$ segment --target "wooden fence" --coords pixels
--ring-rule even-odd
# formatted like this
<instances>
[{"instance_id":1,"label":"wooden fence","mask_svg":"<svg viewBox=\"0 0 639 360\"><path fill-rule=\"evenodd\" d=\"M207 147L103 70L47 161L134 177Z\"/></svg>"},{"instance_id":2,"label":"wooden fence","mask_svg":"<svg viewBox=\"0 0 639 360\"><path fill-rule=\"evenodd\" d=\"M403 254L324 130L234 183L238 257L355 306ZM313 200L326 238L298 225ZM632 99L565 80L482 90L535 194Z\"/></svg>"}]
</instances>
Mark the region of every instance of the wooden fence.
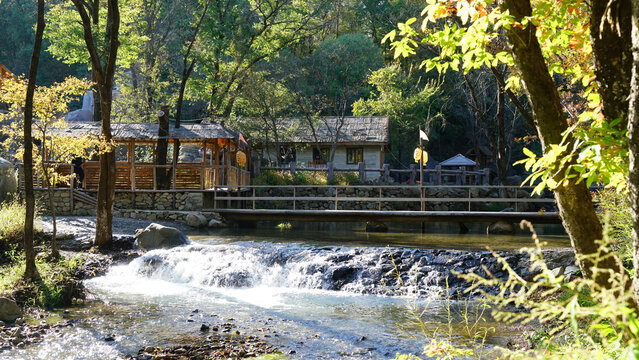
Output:
<instances>
[{"instance_id":1,"label":"wooden fence","mask_svg":"<svg viewBox=\"0 0 639 360\"><path fill-rule=\"evenodd\" d=\"M550 192L533 198L529 194L534 187L504 186L477 186L473 185L459 186L436 185L419 187L404 185L285 185L278 186L264 185L238 186L235 191L218 194L214 193L212 210L219 209L221 204L226 208L272 209L274 204L282 208L299 210L301 202L317 202L330 203L328 210L344 209L346 203L375 203L377 208L369 210L383 210L383 204L394 203L419 204L418 210L424 211L428 204L455 203L464 205L464 211L473 211L473 204L509 204L515 212L521 211L522 204L547 204L543 207L551 211L555 206L555 201ZM463 192L463 196L444 196L440 194L450 190L458 193ZM492 192L502 194L495 197L485 195ZM399 191L400 195L388 196L394 190ZM361 196L362 192L370 194L374 192L375 196ZM524 190L528 194L523 196L520 190ZM416 195L407 195L409 192ZM318 196L318 192L324 194Z\"/></svg>"},{"instance_id":2,"label":"wooden fence","mask_svg":"<svg viewBox=\"0 0 639 360\"><path fill-rule=\"evenodd\" d=\"M225 165L183 164L177 164L169 179L168 190L210 189L226 186L234 187L250 185L250 171L235 166ZM116 164L116 190L159 190L157 174L156 169L172 169L172 164L165 165L145 164L137 163L133 165L129 163L121 162ZM83 189L94 190L98 188L100 163L88 162L82 165L85 175L82 185ZM57 164L57 172L67 175L73 174L74 169L73 165L65 164ZM34 186L38 188L45 188L44 179L38 171L34 168ZM21 167L19 174L20 189L24 187L24 173ZM69 184L54 184L54 188L68 188Z\"/></svg>"},{"instance_id":3,"label":"wooden fence","mask_svg":"<svg viewBox=\"0 0 639 360\"><path fill-rule=\"evenodd\" d=\"M412 163L408 169L391 169L389 164L383 164L383 168L366 168L365 163L359 162L357 168L338 168L334 166L333 162L328 162L324 167L309 167L301 168L292 162L288 166L276 167L262 167L258 164L255 168L255 176L259 176L261 170L289 171L293 175L297 172L326 172L328 181L333 180L336 172L353 172L358 174L359 181L363 183L367 178L365 174L371 172L379 174L380 178L383 182L388 182L392 174L399 174L398 178L403 174L408 174L408 183L413 184L419 183L419 167ZM475 171L444 169L438 164L435 169L423 169L425 182L433 185L452 184L459 185L488 185L490 180L490 169L487 168Z\"/></svg>"}]
</instances>

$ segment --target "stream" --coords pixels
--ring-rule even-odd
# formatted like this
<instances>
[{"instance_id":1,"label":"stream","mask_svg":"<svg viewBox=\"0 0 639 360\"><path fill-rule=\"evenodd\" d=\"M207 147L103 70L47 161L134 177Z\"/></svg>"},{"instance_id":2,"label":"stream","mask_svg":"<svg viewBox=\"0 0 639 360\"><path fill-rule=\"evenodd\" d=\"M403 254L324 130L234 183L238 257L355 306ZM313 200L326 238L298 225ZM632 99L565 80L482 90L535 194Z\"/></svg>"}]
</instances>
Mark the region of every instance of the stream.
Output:
<instances>
[{"instance_id":1,"label":"stream","mask_svg":"<svg viewBox=\"0 0 639 360\"><path fill-rule=\"evenodd\" d=\"M279 348L290 359L391 359L397 352L419 354L429 340L426 336L446 327L448 311L443 300L447 295L446 276L449 268L477 262L476 255L466 250L484 250L486 245L496 250L506 250L531 245L529 235L506 236L462 235L447 233L425 235L405 230L405 226L393 227L386 234L367 234L356 226L338 225L327 228L310 224L284 231L267 224L255 229L222 229L208 233L190 234L194 244L171 249L151 251L127 264L114 267L104 276L85 281L86 288L100 299L69 309L68 318L78 320L75 326L47 334L43 342L15 351L0 353L0 359L115 359L136 353L143 346L166 346L205 339L208 334L198 331L203 324L213 326L234 325L228 336L256 336ZM540 235L552 247L568 247L568 240L557 229L549 228ZM488 344L502 344L512 331L501 325L488 339ZM425 329L415 326L411 308L421 315ZM468 305L466 301L452 301L453 310ZM461 330L455 330L456 341L466 341ZM496 326L489 318L486 326Z\"/></svg>"}]
</instances>

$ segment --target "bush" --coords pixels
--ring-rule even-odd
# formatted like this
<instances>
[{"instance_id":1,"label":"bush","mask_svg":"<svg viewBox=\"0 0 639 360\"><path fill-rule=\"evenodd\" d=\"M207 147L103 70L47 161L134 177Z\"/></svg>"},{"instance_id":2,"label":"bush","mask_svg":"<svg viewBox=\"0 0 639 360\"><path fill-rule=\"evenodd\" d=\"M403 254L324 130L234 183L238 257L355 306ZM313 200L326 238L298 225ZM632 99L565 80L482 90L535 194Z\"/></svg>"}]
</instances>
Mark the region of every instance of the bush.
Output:
<instances>
[{"instance_id":1,"label":"bush","mask_svg":"<svg viewBox=\"0 0 639 360\"><path fill-rule=\"evenodd\" d=\"M24 220L26 216L26 206L16 199L13 199L0 204L0 264L3 258L12 250L22 248L24 233ZM40 235L41 231L41 227L38 221L34 221L34 235Z\"/></svg>"},{"instance_id":2,"label":"bush","mask_svg":"<svg viewBox=\"0 0 639 360\"><path fill-rule=\"evenodd\" d=\"M60 257L56 259L40 256L36 257L36 265L41 278L33 282L22 279L25 266L24 256L12 251L13 259L12 264L0 267L0 271L3 275L0 279L0 296L12 297L21 307L33 307L50 308L70 306L75 299L82 299L84 295L83 284L75 279L75 274L83 262L79 257L69 258Z\"/></svg>"},{"instance_id":3,"label":"bush","mask_svg":"<svg viewBox=\"0 0 639 360\"><path fill-rule=\"evenodd\" d=\"M612 247L619 255L625 264L632 264L632 240L631 236L632 228L632 219L629 198L625 195L612 189L605 189L595 193L595 200L598 205L599 215L602 223L608 223L608 236L613 243Z\"/></svg>"},{"instance_id":4,"label":"bush","mask_svg":"<svg viewBox=\"0 0 639 360\"><path fill-rule=\"evenodd\" d=\"M333 180L329 182L327 179L327 173L322 171L298 171L292 176L289 171L264 170L257 178L254 179L254 185L353 185L359 183L358 176L355 172L341 173L336 173Z\"/></svg>"}]
</instances>

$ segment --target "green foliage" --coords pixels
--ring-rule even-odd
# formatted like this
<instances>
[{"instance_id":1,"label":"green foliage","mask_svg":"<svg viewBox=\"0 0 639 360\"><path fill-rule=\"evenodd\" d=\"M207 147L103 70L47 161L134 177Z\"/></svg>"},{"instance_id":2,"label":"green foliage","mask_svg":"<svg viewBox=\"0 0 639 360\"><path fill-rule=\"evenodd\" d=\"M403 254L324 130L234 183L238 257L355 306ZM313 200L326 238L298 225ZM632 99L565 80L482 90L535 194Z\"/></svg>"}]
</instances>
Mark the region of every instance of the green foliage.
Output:
<instances>
[{"instance_id":1,"label":"green foliage","mask_svg":"<svg viewBox=\"0 0 639 360\"><path fill-rule=\"evenodd\" d=\"M314 93L324 96L332 107L332 112L336 115L345 115L348 105L362 94L365 89L366 80L369 74L382 66L381 50L368 38L362 34L348 34L323 42L310 56L307 61L307 65L309 73L309 85L315 89Z\"/></svg>"},{"instance_id":2,"label":"green foliage","mask_svg":"<svg viewBox=\"0 0 639 360\"><path fill-rule=\"evenodd\" d=\"M22 279L25 263L23 254L14 258L12 264L0 267L0 271L3 275L0 279L0 295L12 297L23 307L31 307L52 308L71 305L74 300L83 297L81 282L74 280L74 274L84 261L79 257L50 259L41 255L36 258L36 264L41 278L34 282L26 281Z\"/></svg>"},{"instance_id":3,"label":"green foliage","mask_svg":"<svg viewBox=\"0 0 639 360\"><path fill-rule=\"evenodd\" d=\"M7 201L1 204L0 211L0 254L6 252L15 247L22 242L24 232L25 206L20 200L14 199L16 200Z\"/></svg>"},{"instance_id":4,"label":"green foliage","mask_svg":"<svg viewBox=\"0 0 639 360\"><path fill-rule=\"evenodd\" d=\"M433 144L437 142L442 135L439 129L444 117L441 110L447 98L443 95L439 85L433 82L422 84L409 76L397 65L391 65L375 71L369 76L368 81L373 89L369 99L359 99L353 106L353 115L360 116L382 115L389 116L393 159L398 167L412 162L413 149L418 145L418 126L424 127L429 134ZM427 142L427 149L431 142Z\"/></svg>"},{"instance_id":5,"label":"green foliage","mask_svg":"<svg viewBox=\"0 0 639 360\"><path fill-rule=\"evenodd\" d=\"M467 291L479 290L488 301L497 304L492 316L501 321L527 324L536 321L546 325L547 334L538 336L535 341L543 343L544 350L543 357L549 359L622 358L635 359L634 355L639 349L637 345L639 338L639 320L636 313L632 291L627 286L630 280L627 274L621 274L599 269L596 264L610 256L609 249L611 243L607 236L598 244L600 249L598 253L586 256L588 260L594 263L593 273L598 277L603 270L609 277L610 284L604 287L591 278L575 278L568 282L563 275L556 275L544 262L541 244L530 223L522 222L522 229L526 224L533 233L535 247L522 250L530 255L530 270L536 273L531 282L526 281L517 274L506 260L495 254L503 268L510 276L504 281L490 275L486 278L473 274L457 275L473 284ZM509 354L511 358L534 358L539 354L519 352ZM496 295L481 290L484 286L500 288Z\"/></svg>"},{"instance_id":6,"label":"green foliage","mask_svg":"<svg viewBox=\"0 0 639 360\"><path fill-rule=\"evenodd\" d=\"M608 224L608 235L613 244L611 245L616 251L625 263L631 264L633 256L632 249L632 221L630 204L628 196L621 192L615 191L611 189L604 189L595 194L594 199L597 204L598 212L601 221Z\"/></svg>"},{"instance_id":7,"label":"green foliage","mask_svg":"<svg viewBox=\"0 0 639 360\"><path fill-rule=\"evenodd\" d=\"M68 64L83 64L90 65L90 58L85 44L81 19L74 5L70 2L62 2L52 6L45 15L46 24L44 37L51 42L47 50L56 58ZM119 2L121 23L120 22L119 36L120 46L118 50L117 62L119 66L129 67L138 57L146 37L140 30L146 26L145 20L142 16L144 12L142 0L127 0ZM101 56L105 56L106 37L107 5L107 1L100 1L101 7L99 11L99 22L92 30L97 49Z\"/></svg>"},{"instance_id":8,"label":"green foliage","mask_svg":"<svg viewBox=\"0 0 639 360\"><path fill-rule=\"evenodd\" d=\"M259 176L253 180L255 185L354 185L359 184L359 178L356 173L344 172L336 173L332 181L328 181L326 173L314 171L298 171L292 176L289 171L284 171L266 170L261 172Z\"/></svg>"}]
</instances>

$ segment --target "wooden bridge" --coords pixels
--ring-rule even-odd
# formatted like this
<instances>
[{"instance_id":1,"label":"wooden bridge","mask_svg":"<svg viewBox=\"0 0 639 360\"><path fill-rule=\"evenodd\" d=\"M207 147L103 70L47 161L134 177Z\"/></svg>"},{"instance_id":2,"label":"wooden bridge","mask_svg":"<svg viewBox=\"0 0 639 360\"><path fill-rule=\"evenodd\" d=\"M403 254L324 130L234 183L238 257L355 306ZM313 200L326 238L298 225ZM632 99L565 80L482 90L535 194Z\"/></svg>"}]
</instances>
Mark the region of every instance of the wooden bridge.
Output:
<instances>
[{"instance_id":1,"label":"wooden bridge","mask_svg":"<svg viewBox=\"0 0 639 360\"><path fill-rule=\"evenodd\" d=\"M227 220L235 222L258 221L303 221L326 222L369 222L373 221L382 222L455 222L459 223L474 222L489 222L504 221L510 223L517 223L523 220L536 224L560 224L561 220L557 212L547 212L543 213L531 212L501 212L457 211L386 211L364 210L302 210L254 209L221 209L216 211Z\"/></svg>"},{"instance_id":2,"label":"wooden bridge","mask_svg":"<svg viewBox=\"0 0 639 360\"><path fill-rule=\"evenodd\" d=\"M339 222L374 221L385 222L493 222L501 220L511 223L527 220L536 223L562 223L559 214L554 210L556 201L550 195L530 197L531 187L507 186L457 186L431 185L422 187L413 185L359 185L355 186L325 185L285 185L277 186L254 185L239 187L227 192L212 192L208 204L212 205L208 210L217 212L230 221L316 221Z\"/></svg>"}]
</instances>

